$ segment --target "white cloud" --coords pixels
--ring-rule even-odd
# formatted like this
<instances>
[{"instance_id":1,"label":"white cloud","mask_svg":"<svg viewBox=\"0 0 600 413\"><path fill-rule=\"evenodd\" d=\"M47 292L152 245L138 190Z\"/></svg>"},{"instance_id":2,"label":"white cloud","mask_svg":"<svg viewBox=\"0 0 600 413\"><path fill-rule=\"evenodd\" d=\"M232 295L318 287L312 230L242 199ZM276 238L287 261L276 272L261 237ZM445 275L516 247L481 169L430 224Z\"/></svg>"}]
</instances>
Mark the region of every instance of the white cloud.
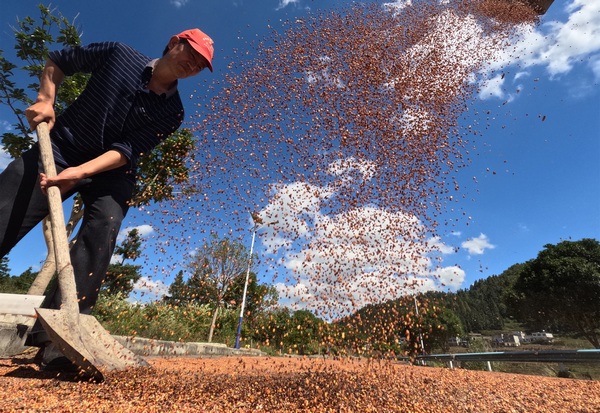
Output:
<instances>
[{"instance_id":1,"label":"white cloud","mask_svg":"<svg viewBox=\"0 0 600 413\"><path fill-rule=\"evenodd\" d=\"M516 81L522 78L525 78L530 76L530 73L526 71L520 71L516 73L514 77L514 81Z\"/></svg>"},{"instance_id":2,"label":"white cloud","mask_svg":"<svg viewBox=\"0 0 600 413\"><path fill-rule=\"evenodd\" d=\"M426 229L416 216L407 213L390 211L369 205L336 212L325 212L321 205L335 195L339 182L334 182L328 186L320 187L304 183L295 183L277 186L269 204L259 214L264 223L261 229L261 241L271 253L279 255L282 266L289 270L295 282L282 283L277 286L284 304L312 309L327 317L334 318L346 312L353 311L365 305L393 299L406 294L458 286L464 278L464 273L453 267L445 269L436 265L433 256L455 252L437 237L426 239ZM350 158L330 164L329 172L339 181L346 179L344 174L361 169L355 159ZM369 178L372 171L367 167L368 173L360 173L358 178Z\"/></svg>"},{"instance_id":3,"label":"white cloud","mask_svg":"<svg viewBox=\"0 0 600 413\"><path fill-rule=\"evenodd\" d=\"M495 245L491 244L487 236L482 233L477 238L473 238L463 242L461 245L463 249L464 247L468 251L469 255L482 255L486 249L494 249Z\"/></svg>"},{"instance_id":4,"label":"white cloud","mask_svg":"<svg viewBox=\"0 0 600 413\"><path fill-rule=\"evenodd\" d=\"M323 82L341 89L342 89L346 86L339 76L333 75L327 66L319 71L307 70L305 72L305 76L307 83L312 84L318 82ZM328 62L330 58L326 57L322 57L321 60L324 62Z\"/></svg>"},{"instance_id":5,"label":"white cloud","mask_svg":"<svg viewBox=\"0 0 600 413\"><path fill-rule=\"evenodd\" d=\"M302 282L299 282L294 285L290 285L283 283L276 283L274 286L278 293L279 297L279 306L288 307L297 310L306 309L309 302L313 301L314 297L309 292L307 285Z\"/></svg>"},{"instance_id":6,"label":"white cloud","mask_svg":"<svg viewBox=\"0 0 600 413\"><path fill-rule=\"evenodd\" d=\"M594 56L590 59L589 66L592 71L593 75L594 73L594 78L596 82L600 81L600 54L597 54L599 55Z\"/></svg>"},{"instance_id":7,"label":"white cloud","mask_svg":"<svg viewBox=\"0 0 600 413\"><path fill-rule=\"evenodd\" d=\"M415 108L408 106L403 110L399 120L402 132L405 135L414 134L412 135L422 136L426 135L431 123L433 120L430 114L421 108Z\"/></svg>"},{"instance_id":8,"label":"white cloud","mask_svg":"<svg viewBox=\"0 0 600 413\"><path fill-rule=\"evenodd\" d=\"M153 280L147 277L142 277L134 284L133 288L132 295L143 298L144 301L158 300L168 293L169 286L168 286L163 282L159 280Z\"/></svg>"},{"instance_id":9,"label":"white cloud","mask_svg":"<svg viewBox=\"0 0 600 413\"><path fill-rule=\"evenodd\" d=\"M366 273L361 278L356 277L337 284L316 283L307 279L302 279L293 285L278 283L276 286L280 299L279 305L289 307L295 310L308 309L327 319L335 319L369 304L379 303L395 299L406 294L412 294L439 289L439 283L434 277L420 278L383 277L381 273ZM454 278L460 278L454 272L448 271Z\"/></svg>"},{"instance_id":10,"label":"white cloud","mask_svg":"<svg viewBox=\"0 0 600 413\"><path fill-rule=\"evenodd\" d=\"M295 4L299 4L300 2L300 0L280 0L278 5L275 10L279 10L284 8L288 6L289 5Z\"/></svg>"},{"instance_id":11,"label":"white cloud","mask_svg":"<svg viewBox=\"0 0 600 413\"><path fill-rule=\"evenodd\" d=\"M13 125L9 122L5 120L0 120L0 129L4 132L8 132L12 130L13 130Z\"/></svg>"},{"instance_id":12,"label":"white cloud","mask_svg":"<svg viewBox=\"0 0 600 413\"><path fill-rule=\"evenodd\" d=\"M428 242L432 249L437 250L441 253L445 255L451 254L456 252L454 248L442 242L440 237L431 237Z\"/></svg>"},{"instance_id":13,"label":"white cloud","mask_svg":"<svg viewBox=\"0 0 600 413\"><path fill-rule=\"evenodd\" d=\"M273 186L275 193L267 207L260 211L259 216L265 224L262 239L263 243L270 251L274 252L289 244L289 240L306 236L310 229L309 224L319 211L321 201L331 196L331 191L306 183L293 183L293 184Z\"/></svg>"},{"instance_id":14,"label":"white cloud","mask_svg":"<svg viewBox=\"0 0 600 413\"><path fill-rule=\"evenodd\" d=\"M480 87L479 97L484 100L491 98L498 98L500 99L504 97L504 88L503 90L504 78L500 75L498 75L484 81Z\"/></svg>"},{"instance_id":15,"label":"white cloud","mask_svg":"<svg viewBox=\"0 0 600 413\"><path fill-rule=\"evenodd\" d=\"M138 233L142 238L146 237L154 232L154 230L152 226L146 224L134 227L127 227L123 229L121 229L117 238L117 242L121 242L126 238L128 233L133 229L137 229Z\"/></svg>"},{"instance_id":16,"label":"white cloud","mask_svg":"<svg viewBox=\"0 0 600 413\"><path fill-rule=\"evenodd\" d=\"M556 21L544 21L538 28L531 25L523 25L517 38L509 47L498 54L491 64L491 69L498 69L514 64L522 68L537 66L545 67L550 76L557 76L570 72L577 63L589 61L596 61L600 52L600 3L596 0L573 0L564 8L569 14L566 22ZM553 7L560 7L556 2Z\"/></svg>"},{"instance_id":17,"label":"white cloud","mask_svg":"<svg viewBox=\"0 0 600 413\"><path fill-rule=\"evenodd\" d=\"M141 225L136 227L137 230L141 237L145 237L149 235L154 232L154 228L153 230L152 226L145 224L146 225Z\"/></svg>"},{"instance_id":18,"label":"white cloud","mask_svg":"<svg viewBox=\"0 0 600 413\"><path fill-rule=\"evenodd\" d=\"M536 59L542 59L547 63L549 72L553 75L569 72L573 67L574 63L589 55L600 52L600 3L596 0L575 0L567 6L567 11L571 13L566 23L555 23L550 25L550 34L553 35L554 40L547 48L540 50L537 56L533 55Z\"/></svg>"},{"instance_id":19,"label":"white cloud","mask_svg":"<svg viewBox=\"0 0 600 413\"><path fill-rule=\"evenodd\" d=\"M383 7L393 12L394 13L398 13L403 9L412 6L412 1L410 0L395 0L395 1L383 4Z\"/></svg>"},{"instance_id":20,"label":"white cloud","mask_svg":"<svg viewBox=\"0 0 600 413\"><path fill-rule=\"evenodd\" d=\"M436 276L443 282L445 286L456 289L460 287L464 281L465 277L465 271L459 267L455 266L450 266L448 267L441 268L435 271Z\"/></svg>"},{"instance_id":21,"label":"white cloud","mask_svg":"<svg viewBox=\"0 0 600 413\"><path fill-rule=\"evenodd\" d=\"M501 48L502 42L491 36L486 36L473 17L460 17L450 11L440 14L432 28L423 39L406 51L400 59L409 59L418 67L420 61L425 61L433 49L442 56L452 70L437 70L429 84L439 85L446 91L456 90L474 67L481 66L485 67L478 73L481 78L480 95L482 99L497 98L512 101L517 95L513 93L507 95L504 89L504 77L496 74L509 66L517 66L515 81L529 73L527 69L535 66L544 68L552 78L568 73L578 64L589 68L596 79L600 78L600 2L596 0L573 0L564 8L569 14L566 21L543 21L541 25L523 24L518 27L515 37L506 48ZM397 1L385 5L393 10L408 7L411 2ZM416 89L407 97L407 101L417 101L423 91ZM391 79L387 86L391 87L402 79ZM405 76L412 77L414 73L406 73ZM552 7L560 7L557 3Z\"/></svg>"},{"instance_id":22,"label":"white cloud","mask_svg":"<svg viewBox=\"0 0 600 413\"><path fill-rule=\"evenodd\" d=\"M347 180L353 180L351 175L354 171L358 172L363 180L368 181L375 175L375 170L376 166L374 162L358 160L351 156L350 158L342 159L336 161L329 165L328 172L333 175L338 176L345 176Z\"/></svg>"},{"instance_id":23,"label":"white cloud","mask_svg":"<svg viewBox=\"0 0 600 413\"><path fill-rule=\"evenodd\" d=\"M123 242L126 238L128 233L133 229L137 229L139 234L142 238L146 237L154 232L154 229L149 225L145 224L140 226L132 227L126 227L120 231L117 237L117 243ZM113 264L120 263L122 260L122 256L117 254L113 254L110 263Z\"/></svg>"},{"instance_id":24,"label":"white cloud","mask_svg":"<svg viewBox=\"0 0 600 413\"><path fill-rule=\"evenodd\" d=\"M444 267L435 264L431 257L434 251L441 255L455 252L436 237L424 242L425 229L415 217L397 212L393 213L373 206L363 206L337 213L330 213L320 209L323 203L335 196L336 184L320 187L303 182L276 186L270 203L260 214L266 224L261 239L271 252L281 254L282 264L296 275L295 283L277 284L282 296L288 293L287 302L304 306L319 305L333 311L351 310L369 303L395 298L410 291L447 287L458 288L464 281L464 270L454 266ZM517 95L506 92L504 77L493 72L511 65L518 66L511 84L530 75L528 67L543 66L552 77L567 73L580 61L586 63L596 77L600 77L600 3L596 0L574 0L567 7L569 14L566 22L543 22L540 26L522 25L519 36L509 49L500 50L495 39L484 37L481 29L473 18L462 19L450 12L440 15L435 25L420 42L407 50L399 59L406 59L418 65L435 49L452 70L441 70L434 72L427 86L439 85L448 93L460 90L463 81L471 75L474 67L488 63L481 90L482 96L512 100ZM338 180L337 185L351 179L369 179L350 158L331 164L329 172ZM495 247L484 233L461 244L470 255L480 255ZM421 119L429 115L419 106L403 107L404 118L398 118L408 129L411 125L411 117ZM324 81L335 83L336 78L325 72L307 74L309 82ZM409 90L406 102L418 101L427 90ZM387 8L400 10L411 5L410 0L386 3ZM390 79L387 87L393 88L395 84L403 84L403 79ZM400 76L412 77L414 73L408 72ZM280 2L281 8L292 2Z\"/></svg>"},{"instance_id":25,"label":"white cloud","mask_svg":"<svg viewBox=\"0 0 600 413\"><path fill-rule=\"evenodd\" d=\"M0 150L0 172L2 172L8 165L12 160L12 159L8 154L8 153L1 149Z\"/></svg>"},{"instance_id":26,"label":"white cloud","mask_svg":"<svg viewBox=\"0 0 600 413\"><path fill-rule=\"evenodd\" d=\"M170 0L170 4L171 4L177 8L180 8L184 6L188 3L189 0Z\"/></svg>"}]
</instances>

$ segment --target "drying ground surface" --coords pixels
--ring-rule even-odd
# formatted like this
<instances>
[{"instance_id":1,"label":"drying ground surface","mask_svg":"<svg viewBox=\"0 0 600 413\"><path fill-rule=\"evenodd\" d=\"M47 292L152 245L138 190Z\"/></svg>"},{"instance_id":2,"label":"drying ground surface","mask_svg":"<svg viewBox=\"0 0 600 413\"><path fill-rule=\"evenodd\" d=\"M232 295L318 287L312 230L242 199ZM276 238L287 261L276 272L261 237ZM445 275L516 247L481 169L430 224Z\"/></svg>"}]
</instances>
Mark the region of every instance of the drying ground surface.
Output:
<instances>
[{"instance_id":1,"label":"drying ground surface","mask_svg":"<svg viewBox=\"0 0 600 413\"><path fill-rule=\"evenodd\" d=\"M150 358L151 368L106 374L105 382L95 383L78 380L74 375L42 373L29 355L10 359L0 359L0 412L318 412L445 412L600 412L600 382L414 366L383 361L258 357L197 358Z\"/></svg>"}]
</instances>

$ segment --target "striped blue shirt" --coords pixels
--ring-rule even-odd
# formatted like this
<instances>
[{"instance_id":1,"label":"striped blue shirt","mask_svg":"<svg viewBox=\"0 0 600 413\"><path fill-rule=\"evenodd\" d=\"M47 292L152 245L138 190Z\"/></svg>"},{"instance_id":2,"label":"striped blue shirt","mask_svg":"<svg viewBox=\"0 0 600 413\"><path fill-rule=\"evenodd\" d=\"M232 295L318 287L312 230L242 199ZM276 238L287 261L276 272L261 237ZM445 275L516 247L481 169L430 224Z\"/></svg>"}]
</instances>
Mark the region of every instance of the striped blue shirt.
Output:
<instances>
[{"instance_id":1,"label":"striped blue shirt","mask_svg":"<svg viewBox=\"0 0 600 413\"><path fill-rule=\"evenodd\" d=\"M78 72L91 73L87 86L78 98L58 117L51 132L55 161L62 166L76 166L93 159L110 150L118 150L128 159L129 164L123 168L134 180L136 165L139 157L150 152L158 144L179 128L183 119L183 107L179 94L159 95L144 90L151 76L151 68L147 67L151 59L128 46L118 42L105 42L51 52L49 58L68 76Z\"/></svg>"}]
</instances>

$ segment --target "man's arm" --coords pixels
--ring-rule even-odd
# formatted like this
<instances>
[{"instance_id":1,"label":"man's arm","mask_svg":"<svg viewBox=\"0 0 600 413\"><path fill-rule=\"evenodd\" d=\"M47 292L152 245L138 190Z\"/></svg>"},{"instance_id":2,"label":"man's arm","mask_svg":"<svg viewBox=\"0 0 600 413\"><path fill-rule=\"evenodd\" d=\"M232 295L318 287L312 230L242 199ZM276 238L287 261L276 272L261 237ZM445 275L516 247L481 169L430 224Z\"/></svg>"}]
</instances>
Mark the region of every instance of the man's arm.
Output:
<instances>
[{"instance_id":1,"label":"man's arm","mask_svg":"<svg viewBox=\"0 0 600 413\"><path fill-rule=\"evenodd\" d=\"M49 186L58 186L63 194L73 188L79 180L107 171L123 166L128 162L126 157L118 151L114 150L109 150L103 154L79 166L67 168L53 178L48 178L44 173L40 174L40 187L44 193Z\"/></svg>"},{"instance_id":2,"label":"man's arm","mask_svg":"<svg viewBox=\"0 0 600 413\"><path fill-rule=\"evenodd\" d=\"M59 186L63 194L71 189L79 180L96 174L123 166L128 162L126 157L120 152L116 150L110 150L105 153L79 166L68 168L64 170L54 178L49 178L44 174L40 174L40 184L43 191L49 186ZM45 66L40 79L40 87L36 101L33 105L25 110L25 114L32 130L41 122L46 121L51 129L55 122L55 117L54 104L58 88L65 76L63 72L52 60L48 59Z\"/></svg>"},{"instance_id":3,"label":"man's arm","mask_svg":"<svg viewBox=\"0 0 600 413\"><path fill-rule=\"evenodd\" d=\"M50 129L52 128L55 122L55 118L54 105L57 91L64 78L64 73L54 62L48 59L40 78L40 87L36 101L34 104L25 110L25 115L29 122L31 130L35 129L37 125L43 121L47 122Z\"/></svg>"}]
</instances>

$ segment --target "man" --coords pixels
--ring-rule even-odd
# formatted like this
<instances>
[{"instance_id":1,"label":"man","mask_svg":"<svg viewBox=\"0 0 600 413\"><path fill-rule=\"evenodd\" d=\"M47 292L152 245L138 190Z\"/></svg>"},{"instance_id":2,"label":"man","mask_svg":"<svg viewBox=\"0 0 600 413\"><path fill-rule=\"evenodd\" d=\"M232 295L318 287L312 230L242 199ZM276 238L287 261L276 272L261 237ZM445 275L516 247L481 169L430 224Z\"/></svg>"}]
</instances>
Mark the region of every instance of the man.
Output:
<instances>
[{"instance_id":1,"label":"man","mask_svg":"<svg viewBox=\"0 0 600 413\"><path fill-rule=\"evenodd\" d=\"M207 67L212 71L213 43L211 38L198 29L190 29L170 38L161 58L153 60L124 44L115 42L96 43L83 47L74 47L51 53L41 76L39 93L35 103L24 112L32 130L41 122L46 121L51 129L51 138L58 176L50 178L43 173L37 145L12 162L0 176L0 257L4 256L36 225L49 213L45 191L50 186L59 186L64 200L79 191L84 204L84 217L71 253L81 313L88 314L93 308L113 252L121 223L127 212L135 185L137 160L179 128L183 120L183 106L177 90L178 80L196 75ZM53 108L57 90L64 77L79 72L91 74L88 84L76 101L57 118ZM48 370L65 369L73 366L49 341L38 322L28 339L28 344L44 348L42 366ZM44 307L59 308L61 301L58 290L46 298Z\"/></svg>"}]
</instances>

